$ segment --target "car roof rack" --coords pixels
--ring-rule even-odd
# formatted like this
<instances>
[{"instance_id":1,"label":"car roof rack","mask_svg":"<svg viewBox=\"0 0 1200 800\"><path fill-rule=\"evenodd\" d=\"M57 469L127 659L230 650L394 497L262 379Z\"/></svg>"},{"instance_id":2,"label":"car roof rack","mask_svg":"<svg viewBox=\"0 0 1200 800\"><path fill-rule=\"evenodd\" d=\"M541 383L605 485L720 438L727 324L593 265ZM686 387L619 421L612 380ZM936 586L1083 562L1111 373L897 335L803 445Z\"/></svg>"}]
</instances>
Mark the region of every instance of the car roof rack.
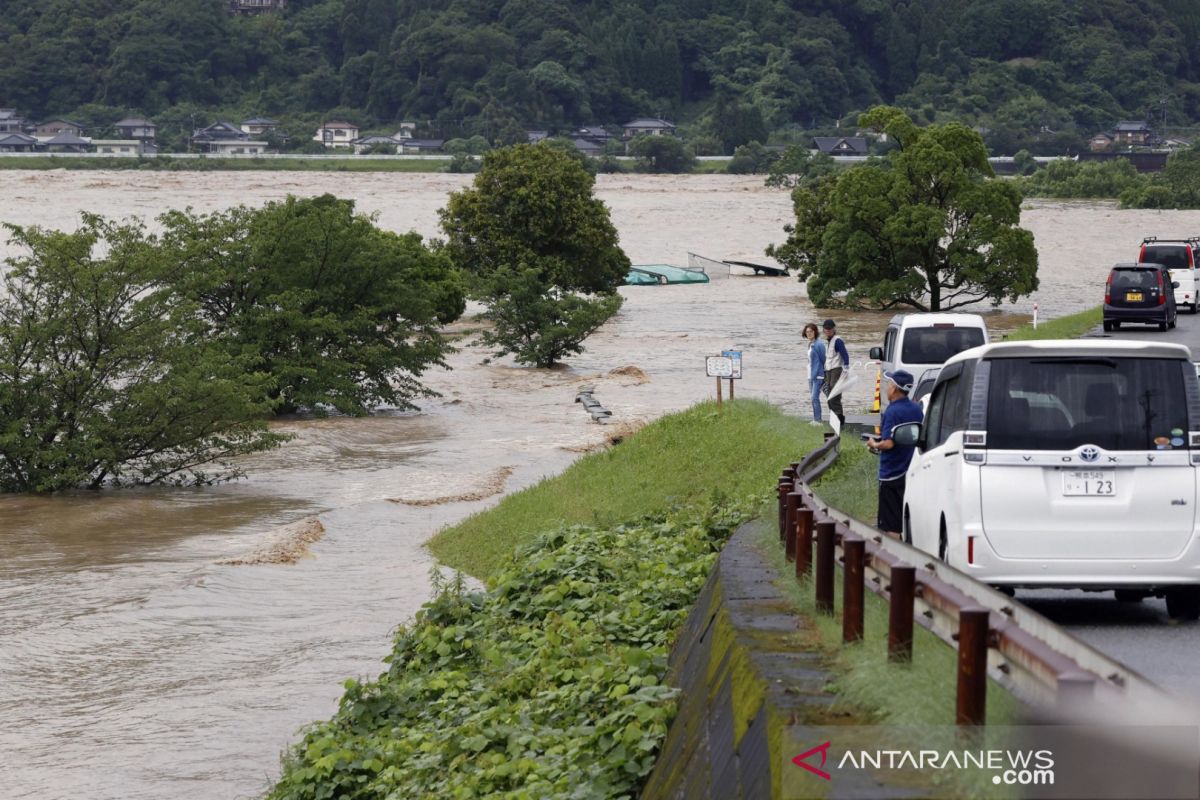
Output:
<instances>
[{"instance_id":1,"label":"car roof rack","mask_svg":"<svg viewBox=\"0 0 1200 800\"><path fill-rule=\"evenodd\" d=\"M1142 244L1161 243L1191 243L1200 241L1200 235L1196 236L1191 236L1183 238L1162 238L1155 236L1146 237L1142 240Z\"/></svg>"}]
</instances>

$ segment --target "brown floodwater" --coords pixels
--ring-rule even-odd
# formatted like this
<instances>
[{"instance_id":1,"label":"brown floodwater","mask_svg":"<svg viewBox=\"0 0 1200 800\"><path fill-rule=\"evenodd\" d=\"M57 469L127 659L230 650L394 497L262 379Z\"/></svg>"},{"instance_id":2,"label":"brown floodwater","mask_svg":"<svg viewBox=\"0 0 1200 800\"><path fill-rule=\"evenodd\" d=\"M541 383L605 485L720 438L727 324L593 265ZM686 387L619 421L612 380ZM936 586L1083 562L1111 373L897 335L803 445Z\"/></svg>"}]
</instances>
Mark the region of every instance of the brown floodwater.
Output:
<instances>
[{"instance_id":1,"label":"brown floodwater","mask_svg":"<svg viewBox=\"0 0 1200 800\"><path fill-rule=\"evenodd\" d=\"M383 412L366 419L289 420L277 425L297 437L278 450L242 460L249 477L217 487L0 497L0 751L5 752L2 796L16 798L231 798L260 796L279 772L279 757L305 723L331 715L345 678L378 675L394 629L429 597L432 560L422 545L435 530L496 502L500 495L457 501L517 489L561 470L605 433L573 400L586 383L617 420L648 420L715 394L701 359L724 349L742 349L746 370L737 395L762 398L805 416L801 325L835 315L848 339L860 380L848 407L866 408L875 374L864 358L890 315L816 311L792 279L734 277L705 285L624 288L625 306L563 370L521 369L467 345L425 380L443 395L413 413ZM354 198L386 228L437 235L437 210L470 176L313 173L145 173L0 171L0 221L71 228L82 210L150 218L169 208L215 209L325 191ZM600 176L598 186L634 263L685 263L688 251L715 258L760 260L766 244L780 241L790 214L789 197L745 176ZM1025 321L1035 300L1045 318L1095 305L1108 264L1133 257L1142 235L1193 235L1200 226L1200 212L1117 211L1110 203L1033 203L1022 220L1035 233L1042 260L1042 287L1035 297L987 316L994 331ZM284 526L317 517L326 532L295 564L244 564ZM649 380L610 370L638 366Z\"/></svg>"}]
</instances>

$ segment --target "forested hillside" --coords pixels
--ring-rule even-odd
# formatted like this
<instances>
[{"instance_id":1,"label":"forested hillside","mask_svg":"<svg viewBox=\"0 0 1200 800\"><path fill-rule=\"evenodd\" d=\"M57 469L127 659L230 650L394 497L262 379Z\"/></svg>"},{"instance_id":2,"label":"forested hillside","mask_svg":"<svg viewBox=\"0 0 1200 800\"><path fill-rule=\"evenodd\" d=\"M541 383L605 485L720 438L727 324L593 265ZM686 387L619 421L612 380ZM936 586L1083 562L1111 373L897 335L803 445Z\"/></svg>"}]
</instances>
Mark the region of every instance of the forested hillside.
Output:
<instances>
[{"instance_id":1,"label":"forested hillside","mask_svg":"<svg viewBox=\"0 0 1200 800\"><path fill-rule=\"evenodd\" d=\"M961 119L986 128L993 149L1053 149L1129 116L1187 126L1200 116L1200 3L1189 0L662 0L292 0L285 12L254 17L232 17L221 0L6 0L0 30L0 104L39 118L63 113L101 122L132 111L154 116L166 133L222 115L265 114L306 124L334 111L381 130L402 119L419 120L429 135L515 137L521 129L621 123L640 114L674 119L694 141L725 151L748 139L821 128L882 100L906 107L921 121Z\"/></svg>"}]
</instances>

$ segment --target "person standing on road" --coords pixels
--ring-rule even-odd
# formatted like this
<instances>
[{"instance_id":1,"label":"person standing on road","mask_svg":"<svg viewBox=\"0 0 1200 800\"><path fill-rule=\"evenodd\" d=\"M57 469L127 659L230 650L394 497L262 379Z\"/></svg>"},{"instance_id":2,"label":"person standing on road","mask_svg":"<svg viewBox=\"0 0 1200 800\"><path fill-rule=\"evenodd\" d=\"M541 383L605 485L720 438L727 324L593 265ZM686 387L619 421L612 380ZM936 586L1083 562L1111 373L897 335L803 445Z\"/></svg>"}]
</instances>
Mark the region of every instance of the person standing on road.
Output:
<instances>
[{"instance_id":1,"label":"person standing on road","mask_svg":"<svg viewBox=\"0 0 1200 800\"><path fill-rule=\"evenodd\" d=\"M835 322L831 319L826 319L822 325L826 339L826 356L824 390L831 415L837 416L840 424L844 426L845 418L842 405L841 390L838 385L842 380L849 363L849 356L843 338L837 335Z\"/></svg>"},{"instance_id":2,"label":"person standing on road","mask_svg":"<svg viewBox=\"0 0 1200 800\"><path fill-rule=\"evenodd\" d=\"M909 398L914 382L913 376L907 370L895 370L886 373L888 405L883 414L879 436L868 438L866 442L868 448L880 455L878 474L879 480L877 527L889 535L900 538L903 530L902 512L907 470L913 457L914 446L897 444L891 436L895 427L905 423L923 421L923 414L920 405Z\"/></svg>"},{"instance_id":3,"label":"person standing on road","mask_svg":"<svg viewBox=\"0 0 1200 800\"><path fill-rule=\"evenodd\" d=\"M804 326L802 336L808 343L808 388L813 411L813 420L811 424L822 425L821 404L821 392L825 374L826 354L826 347L825 342L821 340L819 331L815 323L809 323Z\"/></svg>"}]
</instances>

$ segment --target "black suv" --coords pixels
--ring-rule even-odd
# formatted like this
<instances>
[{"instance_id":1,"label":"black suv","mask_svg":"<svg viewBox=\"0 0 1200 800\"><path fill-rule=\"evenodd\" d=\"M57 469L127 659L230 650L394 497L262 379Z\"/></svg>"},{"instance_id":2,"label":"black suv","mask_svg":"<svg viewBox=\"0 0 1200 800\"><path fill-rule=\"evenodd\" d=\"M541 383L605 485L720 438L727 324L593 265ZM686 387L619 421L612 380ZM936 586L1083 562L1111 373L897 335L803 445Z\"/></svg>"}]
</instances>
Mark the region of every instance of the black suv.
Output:
<instances>
[{"instance_id":1,"label":"black suv","mask_svg":"<svg viewBox=\"0 0 1200 800\"><path fill-rule=\"evenodd\" d=\"M1167 267L1156 263L1139 263L1135 264L1117 264L1111 269L1106 285L1103 312L1103 330L1111 332L1125 322L1157 324L1161 332L1176 326L1177 310L1173 289L1179 285L1173 282Z\"/></svg>"}]
</instances>

